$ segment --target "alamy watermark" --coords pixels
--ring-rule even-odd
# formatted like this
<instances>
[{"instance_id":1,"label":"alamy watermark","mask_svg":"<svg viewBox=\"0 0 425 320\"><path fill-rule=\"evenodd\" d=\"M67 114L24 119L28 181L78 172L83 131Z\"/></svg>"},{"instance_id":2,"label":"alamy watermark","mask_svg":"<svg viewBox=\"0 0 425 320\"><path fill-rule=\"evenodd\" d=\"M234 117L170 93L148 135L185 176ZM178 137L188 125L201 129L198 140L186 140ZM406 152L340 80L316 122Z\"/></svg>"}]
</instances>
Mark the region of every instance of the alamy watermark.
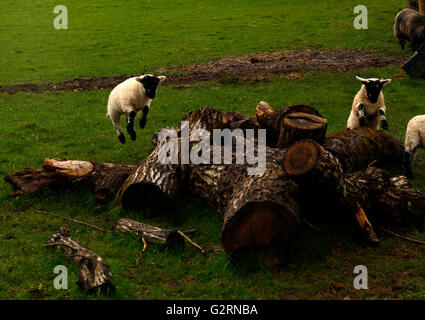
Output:
<instances>
[{"instance_id":1,"label":"alamy watermark","mask_svg":"<svg viewBox=\"0 0 425 320\"><path fill-rule=\"evenodd\" d=\"M362 265L358 265L354 267L353 273L358 275L354 278L353 284L355 289L359 290L364 289L368 289L368 271L366 266Z\"/></svg>"},{"instance_id":2,"label":"alamy watermark","mask_svg":"<svg viewBox=\"0 0 425 320\"><path fill-rule=\"evenodd\" d=\"M60 265L56 265L53 271L55 274L59 274L60 275L56 276L53 282L54 288L58 290L64 289L68 289L68 271L66 266Z\"/></svg>"},{"instance_id":3,"label":"alamy watermark","mask_svg":"<svg viewBox=\"0 0 425 320\"><path fill-rule=\"evenodd\" d=\"M355 18L353 24L355 29L358 30L364 29L368 29L368 10L366 6L362 5L357 5L354 9L354 13L357 14L358 14Z\"/></svg>"},{"instance_id":4,"label":"alamy watermark","mask_svg":"<svg viewBox=\"0 0 425 320\"><path fill-rule=\"evenodd\" d=\"M246 129L245 132L241 129L236 129L232 131L228 129L214 129L212 133L212 138L213 144L211 149L211 133L204 129L197 129L189 132L189 121L181 121L180 138L176 130L168 128L161 129L158 139L160 143L163 142L159 150L159 160L161 164L192 164L196 165L203 164L232 164L234 159L236 164L242 164L246 163L253 166L247 168L248 175L259 175L263 174L266 168L266 129ZM235 152L233 152L233 139L235 139ZM257 133L257 137L255 140L255 133Z\"/></svg>"},{"instance_id":5,"label":"alamy watermark","mask_svg":"<svg viewBox=\"0 0 425 320\"><path fill-rule=\"evenodd\" d=\"M58 14L54 19L53 24L55 29L59 30L60 29L68 29L68 11L66 6L62 5L57 5L56 7L55 5L53 12L54 14Z\"/></svg>"}]
</instances>

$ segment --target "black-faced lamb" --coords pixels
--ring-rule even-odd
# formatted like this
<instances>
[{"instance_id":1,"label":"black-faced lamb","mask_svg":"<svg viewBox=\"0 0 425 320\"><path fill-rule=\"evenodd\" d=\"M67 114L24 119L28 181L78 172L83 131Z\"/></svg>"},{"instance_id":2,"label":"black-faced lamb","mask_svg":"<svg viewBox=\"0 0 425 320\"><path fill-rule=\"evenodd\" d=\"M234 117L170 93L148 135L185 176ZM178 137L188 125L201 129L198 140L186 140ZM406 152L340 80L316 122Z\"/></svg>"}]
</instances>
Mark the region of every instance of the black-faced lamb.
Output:
<instances>
[{"instance_id":1,"label":"black-faced lamb","mask_svg":"<svg viewBox=\"0 0 425 320\"><path fill-rule=\"evenodd\" d=\"M388 123L386 119L386 108L382 91L383 86L391 82L391 79L382 80L375 78L364 79L356 76L357 80L361 81L362 85L359 91L354 98L350 115L347 121L347 130L354 129L361 127L368 127L374 129L379 129L379 122L381 122L381 126L384 130L388 129Z\"/></svg>"},{"instance_id":2,"label":"black-faced lamb","mask_svg":"<svg viewBox=\"0 0 425 320\"><path fill-rule=\"evenodd\" d=\"M151 100L155 98L157 88L159 83L165 80L166 76L155 76L148 74L137 77L132 77L117 85L111 92L109 96L106 117L111 120L118 136L119 141L124 144L126 141L125 137L121 129L121 117L124 113L126 116L126 129L132 140L136 140L136 133L134 127L134 121L137 115L142 111L142 116L140 119L139 123L141 130L145 127L147 119L147 115L150 109Z\"/></svg>"},{"instance_id":3,"label":"black-faced lamb","mask_svg":"<svg viewBox=\"0 0 425 320\"><path fill-rule=\"evenodd\" d=\"M406 176L409 178L413 178L414 176L412 168L412 162L416 156L420 148L425 147L425 115L419 115L412 118L408 123L406 131L405 146L404 159L404 163L406 171Z\"/></svg>"},{"instance_id":4,"label":"black-faced lamb","mask_svg":"<svg viewBox=\"0 0 425 320\"><path fill-rule=\"evenodd\" d=\"M394 35L399 41L403 50L404 50L404 44L406 40L411 42L412 49L416 51L425 41L425 15L421 14L413 9L404 9L397 14L395 18L394 29Z\"/></svg>"}]
</instances>

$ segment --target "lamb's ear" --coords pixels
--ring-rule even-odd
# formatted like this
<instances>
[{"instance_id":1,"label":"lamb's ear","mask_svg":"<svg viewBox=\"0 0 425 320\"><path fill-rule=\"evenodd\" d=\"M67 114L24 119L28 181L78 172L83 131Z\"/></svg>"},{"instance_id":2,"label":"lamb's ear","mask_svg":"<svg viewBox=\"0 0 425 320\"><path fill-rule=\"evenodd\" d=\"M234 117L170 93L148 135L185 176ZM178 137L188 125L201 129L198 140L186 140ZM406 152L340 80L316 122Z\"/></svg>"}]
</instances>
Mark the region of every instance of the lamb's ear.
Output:
<instances>
[{"instance_id":1,"label":"lamb's ear","mask_svg":"<svg viewBox=\"0 0 425 320\"><path fill-rule=\"evenodd\" d=\"M143 78L141 77L136 77L135 80L143 84Z\"/></svg>"},{"instance_id":2,"label":"lamb's ear","mask_svg":"<svg viewBox=\"0 0 425 320\"><path fill-rule=\"evenodd\" d=\"M356 79L362 82L362 84L365 84L369 82L368 80L360 77L356 76Z\"/></svg>"},{"instance_id":3,"label":"lamb's ear","mask_svg":"<svg viewBox=\"0 0 425 320\"><path fill-rule=\"evenodd\" d=\"M384 86L392 81L390 80L392 79L383 79L385 80L380 80L380 81L382 84Z\"/></svg>"},{"instance_id":4,"label":"lamb's ear","mask_svg":"<svg viewBox=\"0 0 425 320\"><path fill-rule=\"evenodd\" d=\"M162 81L166 80L166 76L158 76L158 80L159 78L160 82L164 82Z\"/></svg>"}]
</instances>

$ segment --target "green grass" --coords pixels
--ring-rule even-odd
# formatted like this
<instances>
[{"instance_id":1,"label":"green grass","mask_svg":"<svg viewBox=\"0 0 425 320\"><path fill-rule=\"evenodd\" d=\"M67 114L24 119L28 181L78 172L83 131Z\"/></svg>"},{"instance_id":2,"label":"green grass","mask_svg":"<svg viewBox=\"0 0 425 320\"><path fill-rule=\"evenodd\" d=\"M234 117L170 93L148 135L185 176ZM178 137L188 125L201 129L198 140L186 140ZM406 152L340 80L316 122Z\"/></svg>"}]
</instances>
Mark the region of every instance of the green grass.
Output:
<instances>
[{"instance_id":1,"label":"green grass","mask_svg":"<svg viewBox=\"0 0 425 320\"><path fill-rule=\"evenodd\" d=\"M200 202L193 200L184 200L175 212L163 217L153 217L147 212L127 212L111 203L104 205L95 204L91 191L84 186L70 190L47 190L39 194L12 199L8 195L10 186L0 182L0 275L0 298L37 299L165 299L169 298L230 299L294 299L298 298L319 299L325 298L338 299L348 296L361 299L376 298L424 298L425 290L423 283L423 248L381 235L382 241L378 248L366 248L358 245L351 229L338 226L321 226L326 232L317 232L307 228L297 256L289 265L271 268L252 261L246 264L235 262L221 251L210 259L204 259L193 246L175 251L166 249L160 245L150 245L137 268L131 267L143 245L137 238L114 233L106 235L80 225L68 223L72 235L82 243L101 255L110 266L118 287L114 294L85 296L75 284L79 271L63 256L43 247L44 243L63 221L34 212L40 209L83 220L108 229L118 217L129 217L158 226L183 229L195 228L199 232L192 238L211 252L221 247L219 237L221 224L213 211ZM161 87L153 106L146 129L137 131L138 139L123 146L119 143L109 120L104 118L106 101L109 91L0 95L0 117L5 120L0 128L0 175L30 167L39 167L46 156L50 157L124 163L137 163L149 153L152 133L162 126L175 125L191 109L206 105L228 111L233 109L252 116L259 100L263 99L276 107L297 103L308 104L318 109L329 121L329 132L344 129L353 94L359 86L352 73L310 72L295 82L280 78L253 83L198 84L183 90L172 87ZM420 80L395 79L385 90L390 132L403 139L406 122L415 114L420 113L425 94ZM359 263L369 267L369 290L357 291L353 289L353 267ZM69 266L69 290L60 291L53 289L53 267L58 264ZM424 152L417 163L417 186L425 191ZM363 72L363 76L378 74L386 77L396 72L397 67ZM424 235L412 234L412 229L406 229L411 236L425 239ZM397 288L398 278L402 289Z\"/></svg>"},{"instance_id":2,"label":"green grass","mask_svg":"<svg viewBox=\"0 0 425 320\"><path fill-rule=\"evenodd\" d=\"M361 247L349 227L326 225L318 232L305 227L298 254L290 264L271 268L253 260L243 263L234 261L219 249L221 224L215 213L202 202L186 199L169 216L155 217L147 212L127 212L111 203L101 205L94 202L92 192L83 184L67 190L51 190L15 199L8 196L11 187L0 181L0 299L300 299L340 299L346 296L361 299L391 298L406 299L424 299L424 248L382 235L378 248ZM69 30L54 30L53 25L55 1L9 1L0 1L0 86L28 82L51 82L77 77L138 74L174 65L183 65L233 55L300 48L360 48L373 49L382 54L403 54L392 34L393 16L405 5L405 1L381 0L368 3L369 30L356 31L353 27L355 1L253 1L245 0L231 1L155 0L118 2L110 0L100 2L69 0L61 3L69 8ZM317 108L329 122L328 133L344 129L353 97L360 84L353 78L358 73L311 72L294 81L278 78L250 83L240 83L231 79L225 83L202 83L189 86L182 90L170 86L160 88L145 129L137 131L138 139L123 146L119 143L109 120L105 119L106 105L109 90L95 90L88 92L55 92L39 94L0 94L0 176L29 167L39 168L46 157L138 164L149 154L152 134L161 127L176 124L191 109L207 106L254 115L256 104L263 99L275 107L303 103ZM195 248L187 246L184 250L168 250L160 245L149 245L138 268L131 268L143 245L137 238L115 233L106 235L80 225L68 223L72 235L79 241L101 255L110 266L118 289L109 295L85 295L76 285L78 270L68 259L42 246L63 221L37 213L41 209L86 221L108 229L118 217L129 217L161 227L199 230L192 238L210 252L217 251L210 259L203 258ZM384 89L391 133L403 139L407 122L412 116L423 113L424 90L422 80L395 79ZM60 291L53 289L53 267L59 264L67 265L69 272L69 290ZM353 267L360 263L369 268L369 290L353 290ZM413 185L425 192L424 154L423 150L415 165L417 177ZM389 78L400 70L394 67L363 71L358 75ZM399 231L421 239L425 237L408 228Z\"/></svg>"},{"instance_id":3,"label":"green grass","mask_svg":"<svg viewBox=\"0 0 425 320\"><path fill-rule=\"evenodd\" d=\"M354 30L353 23L355 16L352 9L359 4L356 0L335 1L327 0L318 2L314 0L296 1L238 0L234 1L180 0L171 2L164 0L131 0L120 3L110 0L100 2L68 0L60 3L68 7L68 30L56 30L53 26L54 14L53 9L58 3L51 0L20 0L18 6L15 1L3 0L0 4L0 37L2 41L0 48L0 85L66 79L84 76L133 75L174 65L183 65L231 55L299 48L317 47L333 49L348 48L376 49L379 53L400 54L401 50L393 37L392 26L395 14L406 4L403 0L379 0L368 3L369 30Z\"/></svg>"}]
</instances>

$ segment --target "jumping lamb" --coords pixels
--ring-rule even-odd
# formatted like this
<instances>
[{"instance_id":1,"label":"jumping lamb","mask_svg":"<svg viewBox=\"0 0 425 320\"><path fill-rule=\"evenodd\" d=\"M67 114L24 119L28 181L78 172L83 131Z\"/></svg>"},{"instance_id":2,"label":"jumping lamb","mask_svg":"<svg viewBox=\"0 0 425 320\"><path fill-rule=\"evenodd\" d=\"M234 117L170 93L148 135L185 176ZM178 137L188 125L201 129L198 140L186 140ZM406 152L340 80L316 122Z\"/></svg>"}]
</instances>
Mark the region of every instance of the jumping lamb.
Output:
<instances>
[{"instance_id":1,"label":"jumping lamb","mask_svg":"<svg viewBox=\"0 0 425 320\"><path fill-rule=\"evenodd\" d=\"M136 133L134 127L134 120L138 114L142 111L142 116L139 123L141 130L145 127L147 119L147 115L150 109L151 102L155 97L158 84L167 78L164 76L155 76L148 74L137 77L132 77L117 85L111 92L109 96L106 117L111 120L118 136L119 141L123 144L127 141L121 129L121 115L126 114L126 129L132 140L136 140Z\"/></svg>"},{"instance_id":2,"label":"jumping lamb","mask_svg":"<svg viewBox=\"0 0 425 320\"><path fill-rule=\"evenodd\" d=\"M412 163L413 159L417 156L419 149L425 147L425 115L419 115L412 118L408 123L406 131L405 146L404 159L404 163L406 170L406 176L409 178L413 178Z\"/></svg>"},{"instance_id":3,"label":"jumping lamb","mask_svg":"<svg viewBox=\"0 0 425 320\"><path fill-rule=\"evenodd\" d=\"M380 80L376 78L365 79L356 76L356 79L362 82L361 88L354 99L351 112L347 122L347 130L354 129L365 126L374 129L379 129L379 120L380 120L382 129L387 130L388 128L388 124L386 118L386 108L382 91L383 86L391 82L391 79Z\"/></svg>"},{"instance_id":4,"label":"jumping lamb","mask_svg":"<svg viewBox=\"0 0 425 320\"><path fill-rule=\"evenodd\" d=\"M411 41L412 49L416 51L425 41L425 15L421 14L416 11L412 9L404 9L397 14L395 19L394 28L394 35L399 41L403 50L404 50L404 44L405 40Z\"/></svg>"}]
</instances>

